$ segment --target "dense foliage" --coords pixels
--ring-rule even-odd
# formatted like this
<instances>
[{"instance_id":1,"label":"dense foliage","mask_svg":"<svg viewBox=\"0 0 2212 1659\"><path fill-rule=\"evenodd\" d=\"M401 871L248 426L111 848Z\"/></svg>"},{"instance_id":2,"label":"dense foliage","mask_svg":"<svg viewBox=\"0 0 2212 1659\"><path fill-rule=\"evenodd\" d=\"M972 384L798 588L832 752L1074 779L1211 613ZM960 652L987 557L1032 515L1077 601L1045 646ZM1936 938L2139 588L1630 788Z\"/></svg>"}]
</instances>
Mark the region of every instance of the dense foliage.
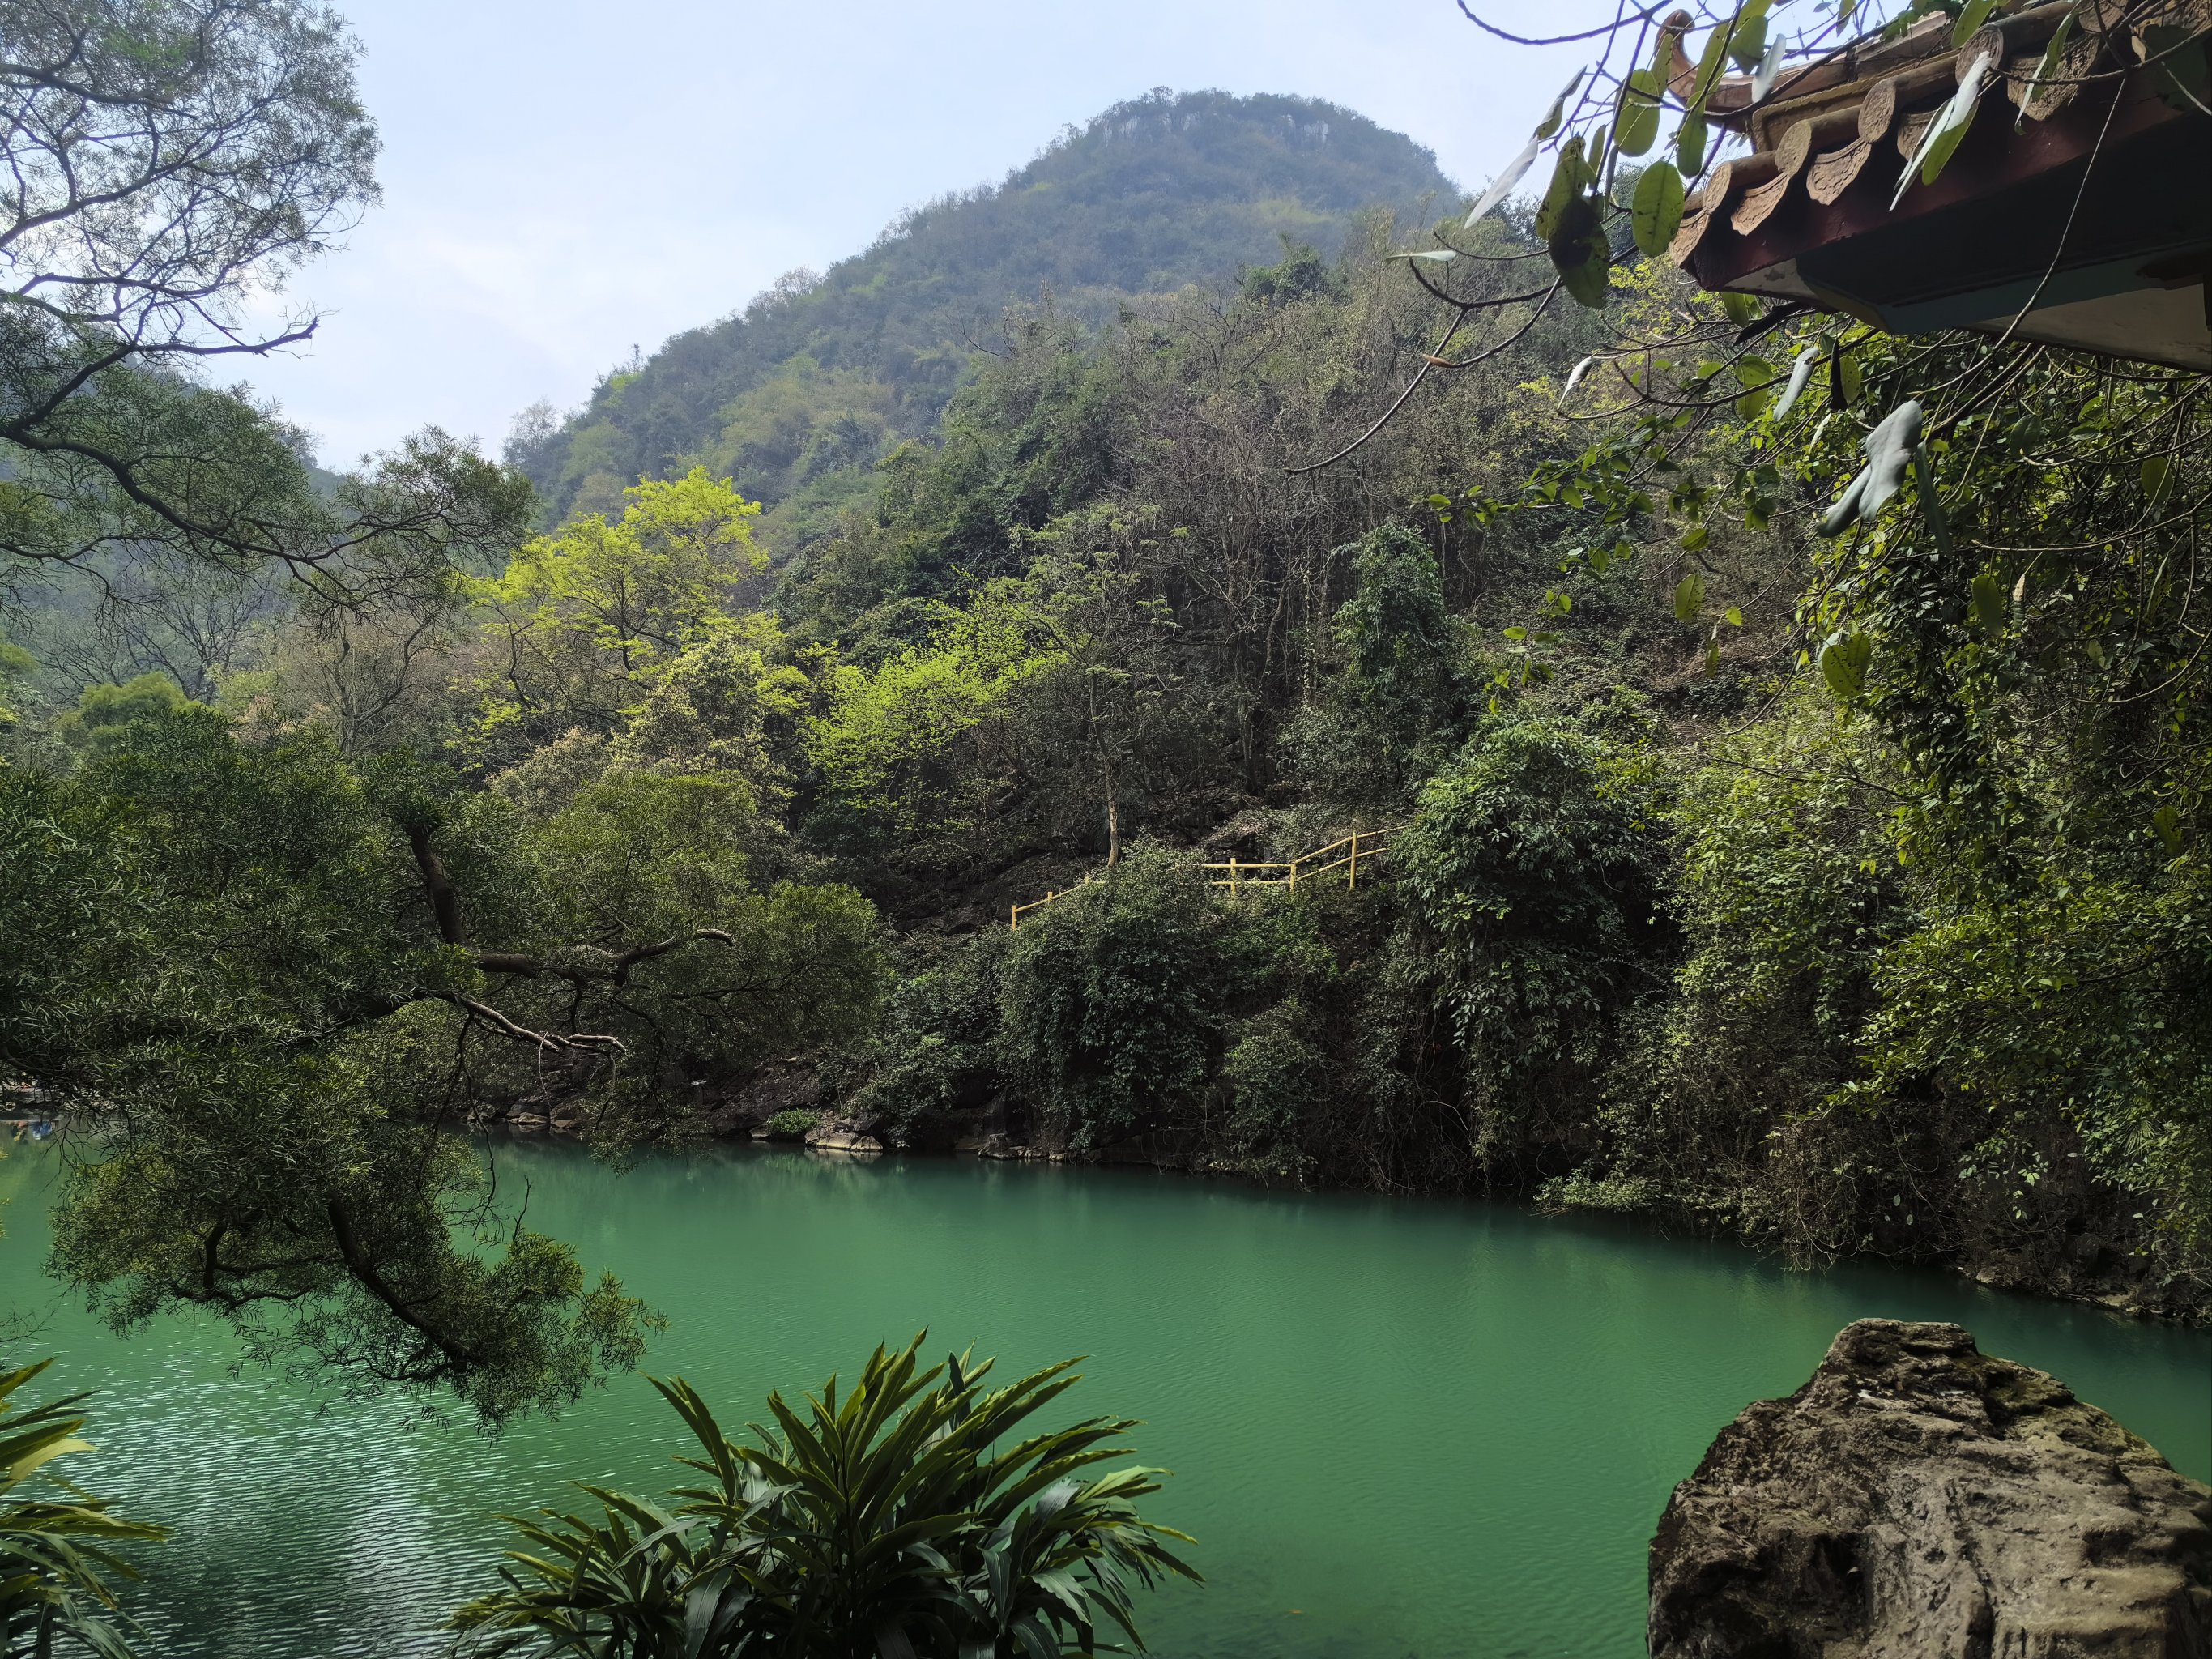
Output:
<instances>
[{"instance_id":1,"label":"dense foliage","mask_svg":"<svg viewBox=\"0 0 2212 1659\"><path fill-rule=\"evenodd\" d=\"M840 508L870 494L872 465L903 438L927 437L977 349L996 348L1005 305L1048 293L1086 319L1104 319L1128 295L1170 292L1273 258L1283 237L1336 252L1363 210L1445 204L1455 193L1428 152L1348 110L1306 99L1158 91L1070 129L1000 184L949 196L903 216L866 252L818 273L794 271L738 314L672 338L655 355L604 379L586 408L562 423L544 412L520 429L512 453L556 513L609 507L635 477L702 463L777 509L770 522L797 535L824 527Z\"/></svg>"},{"instance_id":2,"label":"dense foliage","mask_svg":"<svg viewBox=\"0 0 2212 1659\"><path fill-rule=\"evenodd\" d=\"M902 1654L930 1659L1048 1659L1112 1650L1116 1635L1141 1648L1133 1593L1169 1577L1198 1577L1171 1549L1188 1538L1140 1518L1136 1502L1158 1491L1158 1469L1097 1468L1123 1455L1130 1419L1094 1419L1040 1432L1025 1425L1078 1381L1067 1360L993 1390L981 1386L992 1364L955 1356L940 1368L921 1367L919 1336L900 1351L878 1348L847 1391L833 1377L799 1409L772 1393L773 1429L755 1428L757 1444L730 1440L700 1395L683 1380L656 1383L704 1454L680 1460L707 1480L659 1503L592 1486L584 1488L603 1508L599 1519L550 1510L515 1522L524 1547L511 1553L501 1587L459 1612L465 1654L686 1656Z\"/></svg>"}]
</instances>

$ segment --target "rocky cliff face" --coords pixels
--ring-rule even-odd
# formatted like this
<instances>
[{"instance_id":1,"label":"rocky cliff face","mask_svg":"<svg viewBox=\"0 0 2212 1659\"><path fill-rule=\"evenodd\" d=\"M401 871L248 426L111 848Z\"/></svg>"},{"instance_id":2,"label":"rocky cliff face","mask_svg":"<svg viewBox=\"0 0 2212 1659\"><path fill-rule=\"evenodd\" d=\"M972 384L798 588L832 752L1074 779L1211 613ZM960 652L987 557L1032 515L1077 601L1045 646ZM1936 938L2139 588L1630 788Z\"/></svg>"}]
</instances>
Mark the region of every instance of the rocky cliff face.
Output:
<instances>
[{"instance_id":1,"label":"rocky cliff face","mask_svg":"<svg viewBox=\"0 0 2212 1659\"><path fill-rule=\"evenodd\" d=\"M1981 1352L1958 1326L1869 1320L1847 1327L1808 1382L1788 1399L1754 1403L1718 1437L1692 1477L1676 1488L1651 1546L1649 1639L1657 1659L2212 1659L2212 1489L2176 1474L2154 1449L2046 1374Z\"/></svg>"}]
</instances>

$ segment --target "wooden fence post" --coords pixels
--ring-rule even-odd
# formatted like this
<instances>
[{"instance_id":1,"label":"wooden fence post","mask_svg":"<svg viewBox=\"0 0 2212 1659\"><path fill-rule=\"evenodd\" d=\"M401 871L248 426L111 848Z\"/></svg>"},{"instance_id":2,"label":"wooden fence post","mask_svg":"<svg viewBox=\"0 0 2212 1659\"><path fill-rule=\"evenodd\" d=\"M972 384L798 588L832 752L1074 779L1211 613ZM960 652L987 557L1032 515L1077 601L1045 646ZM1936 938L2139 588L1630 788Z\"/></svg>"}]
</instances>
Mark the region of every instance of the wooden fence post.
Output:
<instances>
[{"instance_id":1,"label":"wooden fence post","mask_svg":"<svg viewBox=\"0 0 2212 1659\"><path fill-rule=\"evenodd\" d=\"M1356 882L1359 847L1359 830L1356 830L1352 833L1347 878L1347 891L1356 888Z\"/></svg>"}]
</instances>

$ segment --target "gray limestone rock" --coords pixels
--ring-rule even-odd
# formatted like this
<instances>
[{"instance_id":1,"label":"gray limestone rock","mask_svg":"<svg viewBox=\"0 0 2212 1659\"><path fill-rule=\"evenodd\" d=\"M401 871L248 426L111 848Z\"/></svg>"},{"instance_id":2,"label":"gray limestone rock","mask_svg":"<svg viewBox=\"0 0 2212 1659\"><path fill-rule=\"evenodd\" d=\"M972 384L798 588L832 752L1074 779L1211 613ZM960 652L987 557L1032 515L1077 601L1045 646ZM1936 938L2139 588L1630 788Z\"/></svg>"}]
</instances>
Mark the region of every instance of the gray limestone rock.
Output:
<instances>
[{"instance_id":1,"label":"gray limestone rock","mask_svg":"<svg viewBox=\"0 0 2212 1659\"><path fill-rule=\"evenodd\" d=\"M1969 1333L1954 1325L1868 1319L1845 1328L1808 1383L1787 1399L1753 1403L1717 1438L1692 1477L1676 1488L1651 1545L1648 1636L1656 1659L2212 1659L2212 1489L2179 1475L2147 1443L2042 1371L1980 1353Z\"/></svg>"}]
</instances>

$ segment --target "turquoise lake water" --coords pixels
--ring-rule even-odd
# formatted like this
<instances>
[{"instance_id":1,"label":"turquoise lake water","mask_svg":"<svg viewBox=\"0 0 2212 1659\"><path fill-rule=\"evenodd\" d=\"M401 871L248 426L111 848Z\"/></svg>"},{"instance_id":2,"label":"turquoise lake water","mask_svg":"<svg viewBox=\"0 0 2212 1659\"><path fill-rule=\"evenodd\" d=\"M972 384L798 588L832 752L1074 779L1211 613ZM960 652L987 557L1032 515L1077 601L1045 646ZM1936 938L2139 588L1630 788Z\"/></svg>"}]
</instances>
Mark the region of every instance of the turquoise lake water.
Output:
<instances>
[{"instance_id":1,"label":"turquoise lake water","mask_svg":"<svg viewBox=\"0 0 2212 1659\"><path fill-rule=\"evenodd\" d=\"M1153 1596L1145 1629L1157 1654L1244 1659L1421 1659L1641 1654L1646 1542L1670 1489L1747 1401L1794 1390L1844 1322L1866 1315L1960 1322L1990 1351L2049 1370L2155 1444L2185 1473L2212 1479L2212 1336L1982 1290L1954 1278L1863 1267L1804 1274L1736 1248L1484 1206L1268 1193L1239 1185L1125 1172L931 1159L854 1161L751 1147L653 1158L620 1174L564 1146L500 1146L501 1182L529 1182L531 1224L572 1242L670 1316L646 1369L692 1379L732 1424L753 1417L770 1385L796 1391L927 1325L932 1352L971 1346L1014 1368L1088 1353L1072 1413L1141 1416L1139 1460L1176 1471L1152 1514L1194 1534L1207 1585ZM362 1659L442 1651L440 1620L486 1581L502 1540L492 1512L564 1500L563 1482L581 1478L653 1492L672 1482L677 1425L642 1377L625 1377L554 1421L528 1422L489 1442L465 1427L410 1427L399 1405L329 1400L237 1365L236 1345L214 1322L170 1319L126 1340L105 1332L39 1274L56 1154L21 1149L0 1166L0 1310L42 1322L3 1357L61 1356L48 1380L101 1393L84 1481L176 1531L131 1597L154 1654L198 1659Z\"/></svg>"}]
</instances>

